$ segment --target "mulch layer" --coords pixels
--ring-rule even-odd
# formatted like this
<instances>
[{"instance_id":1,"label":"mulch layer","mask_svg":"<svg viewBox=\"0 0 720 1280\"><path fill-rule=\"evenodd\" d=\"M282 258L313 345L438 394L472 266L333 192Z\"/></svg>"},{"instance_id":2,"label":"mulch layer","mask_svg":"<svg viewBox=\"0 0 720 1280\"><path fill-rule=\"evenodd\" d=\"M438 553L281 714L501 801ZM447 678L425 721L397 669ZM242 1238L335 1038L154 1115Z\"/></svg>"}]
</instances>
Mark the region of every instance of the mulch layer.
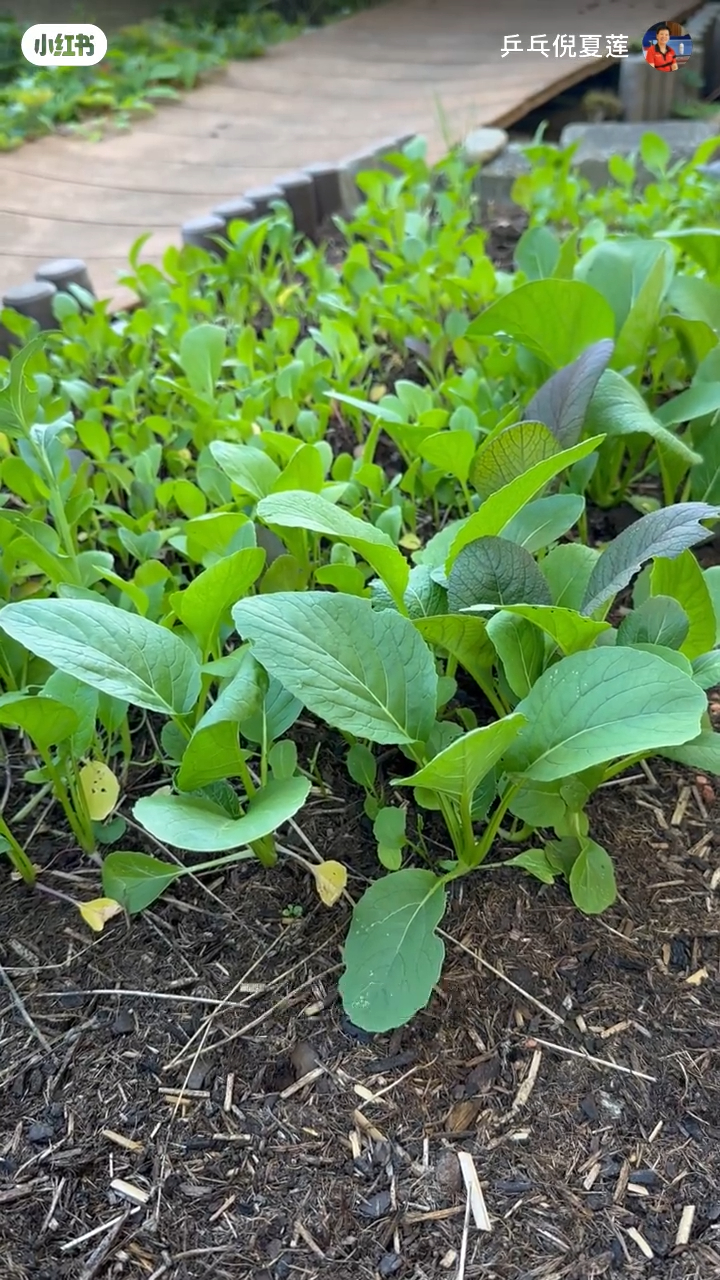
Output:
<instances>
[{"instance_id":1,"label":"mulch layer","mask_svg":"<svg viewBox=\"0 0 720 1280\"><path fill-rule=\"evenodd\" d=\"M444 928L447 959L429 1008L395 1033L370 1037L347 1021L336 994L349 906L322 907L307 870L287 856L272 873L245 861L211 881L188 878L141 916L114 920L94 936L65 903L32 895L0 868L0 1277L4 1280L420 1280L606 1280L709 1280L720 1275L720 802L708 781L659 760L602 788L591 805L591 831L615 856L620 897L599 919L580 915L562 886L542 886L514 871L490 870L454 884ZM284 849L343 861L355 900L378 868L361 794L347 779L338 736L302 719L296 727L302 761L317 748L316 773L324 782L280 839ZM39 810L30 846L46 883L88 899L97 891L97 869L81 859L53 812ZM472 1156L490 1223L482 1230L470 1214L458 1155ZM7 763L15 810L23 763L11 757ZM140 762L134 794L156 785ZM442 832L430 831L435 853L443 857ZM390 752L380 768L391 777L396 763Z\"/></svg>"}]
</instances>

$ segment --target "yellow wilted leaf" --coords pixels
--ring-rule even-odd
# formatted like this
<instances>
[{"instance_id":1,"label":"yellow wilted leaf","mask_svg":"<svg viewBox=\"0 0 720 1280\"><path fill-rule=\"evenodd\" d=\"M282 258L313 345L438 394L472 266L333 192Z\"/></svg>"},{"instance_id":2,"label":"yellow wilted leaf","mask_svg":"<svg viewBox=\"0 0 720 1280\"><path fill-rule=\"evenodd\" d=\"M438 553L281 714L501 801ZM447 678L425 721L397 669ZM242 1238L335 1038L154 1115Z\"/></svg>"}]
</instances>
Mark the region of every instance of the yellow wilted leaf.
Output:
<instances>
[{"instance_id":1,"label":"yellow wilted leaf","mask_svg":"<svg viewBox=\"0 0 720 1280\"><path fill-rule=\"evenodd\" d=\"M313 868L318 893L321 900L326 906L331 907L339 900L345 888L347 881L347 872L344 866L336 861L325 861Z\"/></svg>"},{"instance_id":2,"label":"yellow wilted leaf","mask_svg":"<svg viewBox=\"0 0 720 1280\"><path fill-rule=\"evenodd\" d=\"M369 400L373 403L378 403L387 393L387 387L383 384L376 384L371 389L369 395Z\"/></svg>"},{"instance_id":3,"label":"yellow wilted leaf","mask_svg":"<svg viewBox=\"0 0 720 1280\"><path fill-rule=\"evenodd\" d=\"M90 817L92 821L100 822L107 818L115 807L119 796L119 784L114 774L105 764L96 761L85 764L79 772L79 779Z\"/></svg>"},{"instance_id":4,"label":"yellow wilted leaf","mask_svg":"<svg viewBox=\"0 0 720 1280\"><path fill-rule=\"evenodd\" d=\"M409 533L400 538L399 544L403 549L414 552L419 550L422 546L422 540L415 534Z\"/></svg>"},{"instance_id":5,"label":"yellow wilted leaf","mask_svg":"<svg viewBox=\"0 0 720 1280\"><path fill-rule=\"evenodd\" d=\"M87 924L96 932L101 932L108 920L122 912L122 906L114 900L109 898L99 898L90 901L78 904L80 913Z\"/></svg>"}]
</instances>

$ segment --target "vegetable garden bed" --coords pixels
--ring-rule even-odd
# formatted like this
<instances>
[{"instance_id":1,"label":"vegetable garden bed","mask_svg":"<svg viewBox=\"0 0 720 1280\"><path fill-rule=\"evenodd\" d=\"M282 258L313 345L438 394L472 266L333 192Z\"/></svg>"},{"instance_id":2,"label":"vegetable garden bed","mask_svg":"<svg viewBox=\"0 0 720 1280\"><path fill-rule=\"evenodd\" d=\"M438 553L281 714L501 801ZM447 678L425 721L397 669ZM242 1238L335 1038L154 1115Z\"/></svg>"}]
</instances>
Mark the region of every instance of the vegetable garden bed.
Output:
<instances>
[{"instance_id":1,"label":"vegetable garden bed","mask_svg":"<svg viewBox=\"0 0 720 1280\"><path fill-rule=\"evenodd\" d=\"M600 195L613 216L584 223L560 178L560 208L538 184L517 186L530 226L496 226L490 236L473 225L473 177L454 155L430 174L417 141L388 170L360 178L368 200L327 248L297 244L285 216L236 227L222 259L188 248L167 253L163 272L130 260L141 307L118 324L82 290L54 299L60 333L37 338L17 314L0 317L19 339L0 397L3 496L0 720L6 740L3 1059L2 1234L13 1276L249 1276L469 1276L713 1275L717 1266L718 945L715 829L720 607L712 528L720 516L716 422L720 407L720 230L706 223L710 188L693 167L668 175L642 196L657 224L642 238L630 184ZM455 1150L473 1153L493 1230L466 1226Z\"/></svg>"}]
</instances>

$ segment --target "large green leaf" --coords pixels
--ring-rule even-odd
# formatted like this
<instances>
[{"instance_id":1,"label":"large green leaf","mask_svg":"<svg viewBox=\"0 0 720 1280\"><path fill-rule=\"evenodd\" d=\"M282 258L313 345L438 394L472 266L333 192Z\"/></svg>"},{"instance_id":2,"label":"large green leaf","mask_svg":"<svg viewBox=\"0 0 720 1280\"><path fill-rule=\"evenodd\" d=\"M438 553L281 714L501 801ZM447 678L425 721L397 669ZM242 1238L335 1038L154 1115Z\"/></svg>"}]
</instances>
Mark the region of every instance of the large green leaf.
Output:
<instances>
[{"instance_id":1,"label":"large green leaf","mask_svg":"<svg viewBox=\"0 0 720 1280\"><path fill-rule=\"evenodd\" d=\"M614 346L612 341L605 339L591 345L574 361L550 377L534 395L527 407L525 417L530 421L540 421L550 429L562 448L567 448L576 444L581 435L588 407L598 381L613 354Z\"/></svg>"},{"instance_id":2,"label":"large green leaf","mask_svg":"<svg viewBox=\"0 0 720 1280\"><path fill-rule=\"evenodd\" d=\"M136 706L167 715L185 715L194 707L201 689L200 667L187 645L174 633L149 620L104 603L86 600L42 599L10 604L0 611L0 629L27 648L32 653L96 689Z\"/></svg>"},{"instance_id":3,"label":"large green leaf","mask_svg":"<svg viewBox=\"0 0 720 1280\"><path fill-rule=\"evenodd\" d=\"M585 500L581 495L571 494L555 494L540 498L529 503L503 528L501 536L522 546L531 553L544 549L567 533L579 520L585 508Z\"/></svg>"},{"instance_id":4,"label":"large green leaf","mask_svg":"<svg viewBox=\"0 0 720 1280\"><path fill-rule=\"evenodd\" d=\"M515 696L521 698L527 696L545 666L545 642L542 633L530 622L503 609L487 620L487 629L500 661L509 686Z\"/></svg>"},{"instance_id":5,"label":"large green leaf","mask_svg":"<svg viewBox=\"0 0 720 1280\"><path fill-rule=\"evenodd\" d=\"M603 647L567 656L544 672L530 693L515 709L528 719L504 761L507 771L542 781L568 777L593 766L640 752L651 754L662 746L683 744L698 735L706 701L704 693L693 680L657 656L636 649Z\"/></svg>"},{"instance_id":6,"label":"large green leaf","mask_svg":"<svg viewBox=\"0 0 720 1280\"><path fill-rule=\"evenodd\" d=\"M330 538L337 538L358 552L375 570L397 601L401 600L408 584L409 568L406 560L387 534L369 523L336 506L320 495L297 491L289 491L266 498L258 504L257 515L266 524L277 527L306 529Z\"/></svg>"},{"instance_id":7,"label":"large green leaf","mask_svg":"<svg viewBox=\"0 0 720 1280\"><path fill-rule=\"evenodd\" d=\"M208 653L216 639L220 625L229 614L231 606L244 597L249 589L260 576L265 562L265 551L257 547L250 547L238 551L221 559L196 577L184 590L172 594L170 600L173 610L198 642L203 653Z\"/></svg>"},{"instance_id":8,"label":"large green leaf","mask_svg":"<svg viewBox=\"0 0 720 1280\"><path fill-rule=\"evenodd\" d=\"M469 476L470 482L482 501L534 466L559 452L560 446L550 429L539 422L522 421L507 427L481 446L473 460Z\"/></svg>"},{"instance_id":9,"label":"large green leaf","mask_svg":"<svg viewBox=\"0 0 720 1280\"><path fill-rule=\"evenodd\" d=\"M540 567L549 585L554 605L579 611L594 567L601 553L597 549L588 547L581 543L567 543L552 549L540 562Z\"/></svg>"},{"instance_id":10,"label":"large green leaf","mask_svg":"<svg viewBox=\"0 0 720 1280\"><path fill-rule=\"evenodd\" d=\"M587 426L590 431L605 431L610 441L616 436L646 435L662 445L672 455L677 455L688 467L700 461L699 455L689 448L680 437L663 426L650 411L642 395L619 373L611 369L605 372L600 379L588 411Z\"/></svg>"},{"instance_id":11,"label":"large green leaf","mask_svg":"<svg viewBox=\"0 0 720 1280\"><path fill-rule=\"evenodd\" d=\"M608 545L595 564L589 580L582 606L582 612L589 614L606 605L628 584L646 561L659 556L674 558L683 551L708 537L708 530L699 521L719 517L720 509L703 503L680 503L664 509L649 513L623 531Z\"/></svg>"},{"instance_id":12,"label":"large green leaf","mask_svg":"<svg viewBox=\"0 0 720 1280\"><path fill-rule=\"evenodd\" d=\"M690 320L699 320L709 325L716 333L720 333L720 288L706 280L698 277L679 276L674 281L668 295L668 301L681 315Z\"/></svg>"},{"instance_id":13,"label":"large green leaf","mask_svg":"<svg viewBox=\"0 0 720 1280\"><path fill-rule=\"evenodd\" d=\"M423 787L468 803L481 782L503 755L525 722L524 717L518 714L512 714L492 724L475 729L456 739L422 768L409 777L395 780L393 785Z\"/></svg>"},{"instance_id":14,"label":"large green leaf","mask_svg":"<svg viewBox=\"0 0 720 1280\"><path fill-rule=\"evenodd\" d=\"M624 236L617 239L607 239L592 247L576 265L575 278L593 286L609 303L613 311L617 333L621 333L632 314L644 302L651 321L655 321L660 299L667 291L673 275L673 255L666 244L634 236ZM657 281L657 293L648 294L646 287L649 280Z\"/></svg>"},{"instance_id":15,"label":"large green leaf","mask_svg":"<svg viewBox=\"0 0 720 1280\"><path fill-rule=\"evenodd\" d=\"M687 422L697 418L720 412L720 384L709 382L699 381L689 388L668 400L655 411L655 416L658 421L667 427Z\"/></svg>"},{"instance_id":16,"label":"large green leaf","mask_svg":"<svg viewBox=\"0 0 720 1280\"><path fill-rule=\"evenodd\" d=\"M473 677L478 684L482 685L493 665L495 653L493 645L489 639L485 620L468 614L458 615L447 614L415 619L414 625L424 639L435 648L445 650Z\"/></svg>"},{"instance_id":17,"label":"large green leaf","mask_svg":"<svg viewBox=\"0 0 720 1280\"><path fill-rule=\"evenodd\" d=\"M239 634L253 642L253 651L266 670L311 711L332 726L359 737L382 743L408 743L425 740L432 729L437 698L437 677L432 654L411 621L392 610L376 611L367 600L323 592L284 593L244 600L232 612Z\"/></svg>"},{"instance_id":18,"label":"large green leaf","mask_svg":"<svg viewBox=\"0 0 720 1280\"><path fill-rule=\"evenodd\" d=\"M702 267L708 279L716 283L720 282L720 227L690 228L658 233L664 239L670 241L692 258Z\"/></svg>"},{"instance_id":19,"label":"large green leaf","mask_svg":"<svg viewBox=\"0 0 720 1280\"><path fill-rule=\"evenodd\" d=\"M523 272L529 280L539 280L552 276L556 269L560 255L560 245L556 236L546 225L527 228L521 236L515 248L514 260L518 270Z\"/></svg>"},{"instance_id":20,"label":"large green leaf","mask_svg":"<svg viewBox=\"0 0 720 1280\"><path fill-rule=\"evenodd\" d=\"M11 726L26 734L42 755L49 755L52 747L67 741L78 730L79 718L74 709L49 696L10 693L0 697L0 725Z\"/></svg>"},{"instance_id":21,"label":"large green leaf","mask_svg":"<svg viewBox=\"0 0 720 1280\"><path fill-rule=\"evenodd\" d=\"M611 307L598 291L587 284L575 280L546 279L522 285L496 301L470 324L467 337L475 338L487 335L506 335L524 346L553 368L559 369L576 359L591 344L614 336L615 322Z\"/></svg>"},{"instance_id":22,"label":"large green leaf","mask_svg":"<svg viewBox=\"0 0 720 1280\"><path fill-rule=\"evenodd\" d=\"M221 721L212 725L196 729L186 747L175 783L181 792L198 791L214 782L236 778L242 778L248 753L240 749L237 724L227 721Z\"/></svg>"},{"instance_id":23,"label":"large green leaf","mask_svg":"<svg viewBox=\"0 0 720 1280\"><path fill-rule=\"evenodd\" d=\"M713 648L715 641L716 628L713 602L701 569L694 555L688 549L674 559L658 558L652 566L651 577L651 589L653 596L672 597L682 609L689 622L688 633L677 649L691 661Z\"/></svg>"},{"instance_id":24,"label":"large green leaf","mask_svg":"<svg viewBox=\"0 0 720 1280\"><path fill-rule=\"evenodd\" d=\"M698 656L693 660L692 665L693 677L700 686L706 690L714 688L720 685L720 650L715 650Z\"/></svg>"},{"instance_id":25,"label":"large green leaf","mask_svg":"<svg viewBox=\"0 0 720 1280\"><path fill-rule=\"evenodd\" d=\"M486 499L478 510L460 526L450 548L447 564L448 571L461 548L481 537L498 536L525 505L538 495L555 477L578 461L590 455L602 442L605 436L597 436L581 442L537 464Z\"/></svg>"},{"instance_id":26,"label":"large green leaf","mask_svg":"<svg viewBox=\"0 0 720 1280\"><path fill-rule=\"evenodd\" d=\"M243 817L231 818L224 808L210 800L197 796L172 795L161 792L139 799L133 807L133 813L138 823L154 837L170 847L194 852L211 853L233 850L253 843L274 832L298 812L306 801L311 786L310 779L298 776L282 781L270 780L251 800Z\"/></svg>"},{"instance_id":27,"label":"large green leaf","mask_svg":"<svg viewBox=\"0 0 720 1280\"><path fill-rule=\"evenodd\" d=\"M464 546L453 563L448 579L448 606L452 614L478 604L501 605L519 603L551 603L550 592L545 579L530 553L518 544L499 537L484 537Z\"/></svg>"},{"instance_id":28,"label":"large green leaf","mask_svg":"<svg viewBox=\"0 0 720 1280\"><path fill-rule=\"evenodd\" d=\"M384 1032L405 1024L427 1004L442 969L445 948L436 931L446 907L446 896L443 884L432 872L419 869L406 869L386 875L367 889L355 908L343 955L345 968L339 984L344 1009L354 1024L370 1032Z\"/></svg>"},{"instance_id":29,"label":"large green leaf","mask_svg":"<svg viewBox=\"0 0 720 1280\"><path fill-rule=\"evenodd\" d=\"M687 767L720 776L720 734L708 729L703 731L695 738L681 746L658 748L657 754Z\"/></svg>"},{"instance_id":30,"label":"large green leaf","mask_svg":"<svg viewBox=\"0 0 720 1280\"><path fill-rule=\"evenodd\" d=\"M676 598L658 593L648 598L622 620L618 629L617 643L621 645L640 643L662 645L674 650L679 650L688 636L690 622L687 614ZM714 616L711 604L711 615L713 622L713 644L715 627Z\"/></svg>"},{"instance_id":31,"label":"large green leaf","mask_svg":"<svg viewBox=\"0 0 720 1280\"><path fill-rule=\"evenodd\" d=\"M553 604L530 604L520 603L506 606L508 612L519 616L533 624L547 634L562 651L565 656L591 647L602 632L610 629L610 624L591 619L572 609L560 607Z\"/></svg>"},{"instance_id":32,"label":"large green leaf","mask_svg":"<svg viewBox=\"0 0 720 1280\"><path fill-rule=\"evenodd\" d=\"M404 602L408 617L413 620L423 617L446 613L447 609L447 598L445 588L434 580L430 565L422 563L416 565L410 570L408 584L404 594ZM397 608L391 593L381 581L375 579L371 584L371 599L374 609Z\"/></svg>"}]
</instances>

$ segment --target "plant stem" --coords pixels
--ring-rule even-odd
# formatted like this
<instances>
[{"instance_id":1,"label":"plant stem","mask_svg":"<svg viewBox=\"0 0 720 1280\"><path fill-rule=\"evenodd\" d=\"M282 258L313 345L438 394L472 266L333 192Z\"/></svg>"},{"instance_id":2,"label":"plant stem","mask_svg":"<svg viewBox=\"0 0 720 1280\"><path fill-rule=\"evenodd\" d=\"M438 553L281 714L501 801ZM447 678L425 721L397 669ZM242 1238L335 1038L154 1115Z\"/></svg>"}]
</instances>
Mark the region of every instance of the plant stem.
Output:
<instances>
[{"instance_id":1,"label":"plant stem","mask_svg":"<svg viewBox=\"0 0 720 1280\"><path fill-rule=\"evenodd\" d=\"M475 846L476 858L473 865L477 866L481 864L489 852L499 831L504 816L507 811L512 800L520 789L520 784L511 784L506 790L492 816L481 839Z\"/></svg>"},{"instance_id":2,"label":"plant stem","mask_svg":"<svg viewBox=\"0 0 720 1280\"><path fill-rule=\"evenodd\" d=\"M642 752L624 758L608 768L603 777L603 783L608 782L645 758L646 752Z\"/></svg>"},{"instance_id":3,"label":"plant stem","mask_svg":"<svg viewBox=\"0 0 720 1280\"><path fill-rule=\"evenodd\" d=\"M13 835L4 819L0 815L0 836L4 837L9 847L8 855L13 865L26 884L33 885L37 882L35 869L22 846L18 842Z\"/></svg>"}]
</instances>

